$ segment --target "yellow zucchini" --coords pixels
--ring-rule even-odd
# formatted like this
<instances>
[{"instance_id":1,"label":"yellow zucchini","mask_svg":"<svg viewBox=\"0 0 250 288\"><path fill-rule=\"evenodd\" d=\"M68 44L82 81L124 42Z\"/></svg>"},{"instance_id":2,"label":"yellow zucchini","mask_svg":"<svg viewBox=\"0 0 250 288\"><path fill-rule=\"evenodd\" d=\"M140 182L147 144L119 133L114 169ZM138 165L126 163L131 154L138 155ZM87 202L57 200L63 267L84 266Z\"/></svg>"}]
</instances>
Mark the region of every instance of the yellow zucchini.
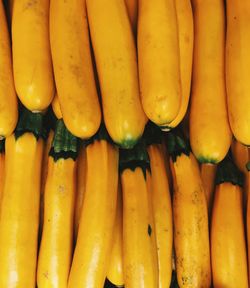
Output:
<instances>
[{"instance_id":1,"label":"yellow zucchini","mask_svg":"<svg viewBox=\"0 0 250 288\"><path fill-rule=\"evenodd\" d=\"M77 161L77 187L76 196L75 207L74 224L74 228L75 240L77 239L77 235L79 226L81 213L85 194L86 189L86 185L87 165L87 159L86 150L84 146L83 145L80 149L79 154Z\"/></svg>"},{"instance_id":2,"label":"yellow zucchini","mask_svg":"<svg viewBox=\"0 0 250 288\"><path fill-rule=\"evenodd\" d=\"M155 229L157 249L158 256L159 276L159 288L169 287L171 282L172 270L172 260L173 238L172 211L171 198L170 194L165 162L164 161L164 157L163 150L161 144L150 144L147 149L149 154L151 171L152 179L152 193L153 213Z\"/></svg>"},{"instance_id":3,"label":"yellow zucchini","mask_svg":"<svg viewBox=\"0 0 250 288\"><path fill-rule=\"evenodd\" d=\"M211 257L213 281L214 287L241 288L248 288L248 280L247 257L244 225L242 196L243 176L229 158L223 161L218 167L217 171L216 184L217 184L215 193L211 225Z\"/></svg>"},{"instance_id":4,"label":"yellow zucchini","mask_svg":"<svg viewBox=\"0 0 250 288\"><path fill-rule=\"evenodd\" d=\"M97 93L90 48L90 44L85 0L76 0L66 1L50 0L50 36L53 64L58 96L63 117L66 126L71 133L81 138L88 138L94 135L97 131L100 125L101 119L101 111Z\"/></svg>"},{"instance_id":5,"label":"yellow zucchini","mask_svg":"<svg viewBox=\"0 0 250 288\"><path fill-rule=\"evenodd\" d=\"M0 76L1 74L0 83L0 138L8 136L14 131L18 118L18 114L17 99L14 84L12 64L12 60L11 49L6 17L5 15L3 3L4 2L0 1Z\"/></svg>"},{"instance_id":6,"label":"yellow zucchini","mask_svg":"<svg viewBox=\"0 0 250 288\"><path fill-rule=\"evenodd\" d=\"M228 119L226 103L225 63L225 9L223 0L192 0L194 15L194 56L193 67L192 88L190 114L190 141L193 152L197 159L202 163L218 163L225 157L229 149L231 142L231 133Z\"/></svg>"},{"instance_id":7,"label":"yellow zucchini","mask_svg":"<svg viewBox=\"0 0 250 288\"><path fill-rule=\"evenodd\" d=\"M102 97L103 112L105 124L110 135L114 142L125 148L129 148L133 147L143 133L144 127L146 122L146 118L140 101L136 51L135 43L124 1L110 0L86 0L91 37L100 85Z\"/></svg>"},{"instance_id":8,"label":"yellow zucchini","mask_svg":"<svg viewBox=\"0 0 250 288\"><path fill-rule=\"evenodd\" d=\"M169 123L174 120L178 113L182 97L181 89L180 60L177 17L175 4L175 0L157 0L153 1L141 0L139 2L138 27L138 54L140 87L141 91L141 97L143 108L148 118L153 122L159 126L165 127Z\"/></svg>"},{"instance_id":9,"label":"yellow zucchini","mask_svg":"<svg viewBox=\"0 0 250 288\"><path fill-rule=\"evenodd\" d=\"M171 156L171 169L173 177L174 186L173 203L174 235L174 242L176 258L176 264L177 276L179 287L185 287L192 288L205 287L209 288L211 284L210 250L209 243L209 226L205 192L203 187L198 164L194 156L189 149L183 137L170 131L168 139L168 150Z\"/></svg>"},{"instance_id":10,"label":"yellow zucchini","mask_svg":"<svg viewBox=\"0 0 250 288\"><path fill-rule=\"evenodd\" d=\"M194 32L193 21L193 17L192 8L190 0L176 0L175 2L176 8L178 27L179 42L180 60L180 71L182 94L181 103L179 111L177 115L174 120L170 123L168 125L169 128L173 128L177 126L183 119L187 111L190 96L191 78L192 73L193 53Z\"/></svg>"},{"instance_id":11,"label":"yellow zucchini","mask_svg":"<svg viewBox=\"0 0 250 288\"><path fill-rule=\"evenodd\" d=\"M108 269L108 260L111 252L113 235L112 234L114 228L115 220L117 197L118 173L118 149L103 138L102 127L96 138L86 147L87 163L86 188L79 226L77 241L69 277L68 288L98 288L103 287Z\"/></svg>"},{"instance_id":12,"label":"yellow zucchini","mask_svg":"<svg viewBox=\"0 0 250 288\"><path fill-rule=\"evenodd\" d=\"M118 187L118 198L117 203L116 220L113 234L113 238L112 251L110 257L110 259L107 272L107 279L113 284L119 287L124 286L123 255L123 221L122 217L123 211L122 204L123 206L122 200L122 196L121 185L119 182Z\"/></svg>"},{"instance_id":13,"label":"yellow zucchini","mask_svg":"<svg viewBox=\"0 0 250 288\"><path fill-rule=\"evenodd\" d=\"M123 196L123 243L124 269L125 287L149 287L154 288L158 287L158 271L155 261L157 258L155 246L152 240L154 227L152 225L152 214L150 212L150 203L146 180L146 171L149 167L148 156L145 148L139 144L132 150L122 151L120 155L120 162L121 180Z\"/></svg>"},{"instance_id":14,"label":"yellow zucchini","mask_svg":"<svg viewBox=\"0 0 250 288\"><path fill-rule=\"evenodd\" d=\"M249 98L250 90L249 74L250 58L249 54L250 46L250 25L249 21L250 15L250 1L241 1L227 0L226 3L227 24L226 45L226 75L227 97L227 101L230 125L233 133L236 139L243 144L250 145L250 101L250 96Z\"/></svg>"},{"instance_id":15,"label":"yellow zucchini","mask_svg":"<svg viewBox=\"0 0 250 288\"><path fill-rule=\"evenodd\" d=\"M2 204L0 214L0 257L1 261L0 270L0 287L16 288L31 287L35 287L36 280L37 247L38 237L39 215L40 186L41 168L43 149L43 141L40 137L42 124L42 115L38 113L34 114L26 110L22 114L14 134L6 138L5 147L6 162L5 181L2 198Z\"/></svg>"},{"instance_id":16,"label":"yellow zucchini","mask_svg":"<svg viewBox=\"0 0 250 288\"><path fill-rule=\"evenodd\" d=\"M76 168L77 146L77 138L70 133L66 128L62 120L58 120L52 145L49 155L48 164L48 173L46 181L44 196L44 217L42 235L38 259L37 278L37 284L39 288L55 287L62 288L67 288L68 275L70 270L73 247L73 226L76 185Z\"/></svg>"},{"instance_id":17,"label":"yellow zucchini","mask_svg":"<svg viewBox=\"0 0 250 288\"><path fill-rule=\"evenodd\" d=\"M50 104L54 96L55 90L53 71L51 56L49 36L49 12L50 0L44 0L35 1L25 0L19 0L13 2L12 21L12 46L13 58L14 78L17 95L25 107L30 110L35 112L45 110Z\"/></svg>"}]
</instances>

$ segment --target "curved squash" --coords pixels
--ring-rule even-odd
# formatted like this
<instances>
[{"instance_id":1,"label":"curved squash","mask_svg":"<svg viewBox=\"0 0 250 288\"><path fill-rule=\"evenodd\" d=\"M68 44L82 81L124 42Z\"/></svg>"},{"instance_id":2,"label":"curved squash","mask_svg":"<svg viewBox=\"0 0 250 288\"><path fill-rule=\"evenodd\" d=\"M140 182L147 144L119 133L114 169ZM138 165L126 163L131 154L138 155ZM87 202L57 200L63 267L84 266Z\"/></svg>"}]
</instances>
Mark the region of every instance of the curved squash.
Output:
<instances>
[{"instance_id":1,"label":"curved squash","mask_svg":"<svg viewBox=\"0 0 250 288\"><path fill-rule=\"evenodd\" d=\"M69 131L74 135L81 138L88 138L94 135L97 131L100 125L101 119L101 111L96 86L93 69L93 65L91 55L89 35L85 1L76 0L66 1L50 0L50 38L53 63L56 85L62 113L65 124Z\"/></svg>"},{"instance_id":2,"label":"curved squash","mask_svg":"<svg viewBox=\"0 0 250 288\"><path fill-rule=\"evenodd\" d=\"M18 112L17 99L14 84L12 64L12 59L10 42L8 29L4 9L3 3L1 0L0 5L0 73L1 77L0 82L0 138L2 138L11 135L15 128L17 123L18 117Z\"/></svg>"},{"instance_id":3,"label":"curved squash","mask_svg":"<svg viewBox=\"0 0 250 288\"><path fill-rule=\"evenodd\" d=\"M218 163L225 157L229 149L231 142L231 133L228 119L226 103L225 63L225 21L224 0L193 0L194 22L194 54L191 101L190 114L190 139L192 150L199 162L204 163Z\"/></svg>"},{"instance_id":4,"label":"curved squash","mask_svg":"<svg viewBox=\"0 0 250 288\"><path fill-rule=\"evenodd\" d=\"M110 135L114 142L124 148L130 148L134 146L143 133L144 127L147 120L141 105L139 91L139 84L135 43L124 1L110 0L87 0L87 10L91 36L101 90L104 118L105 124Z\"/></svg>"},{"instance_id":5,"label":"curved squash","mask_svg":"<svg viewBox=\"0 0 250 288\"><path fill-rule=\"evenodd\" d=\"M38 240L39 216L40 186L41 168L43 149L43 141L40 137L42 124L42 117L39 113L34 114L28 111L24 111L21 116L14 134L6 138L5 147L6 162L5 179L0 216L0 255L1 259L0 272L0 287L16 288L19 287L35 287L36 281L37 246Z\"/></svg>"},{"instance_id":6,"label":"curved squash","mask_svg":"<svg viewBox=\"0 0 250 288\"><path fill-rule=\"evenodd\" d=\"M51 56L49 36L49 9L50 1L48 0L33 1L27 0L19 0L13 2L12 23L12 45L13 59L14 77L15 85L18 97L26 108L34 112L43 111L49 106L54 96L55 91L53 70Z\"/></svg>"}]
</instances>

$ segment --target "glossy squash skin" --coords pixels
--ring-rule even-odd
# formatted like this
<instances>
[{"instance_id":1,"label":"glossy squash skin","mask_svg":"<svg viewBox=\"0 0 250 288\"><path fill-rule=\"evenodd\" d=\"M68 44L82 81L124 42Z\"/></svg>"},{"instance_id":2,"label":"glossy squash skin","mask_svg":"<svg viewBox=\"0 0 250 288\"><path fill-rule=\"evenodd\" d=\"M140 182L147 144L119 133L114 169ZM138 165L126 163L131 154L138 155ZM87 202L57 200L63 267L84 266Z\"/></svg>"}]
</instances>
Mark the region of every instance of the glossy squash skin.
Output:
<instances>
[{"instance_id":1,"label":"glossy squash skin","mask_svg":"<svg viewBox=\"0 0 250 288\"><path fill-rule=\"evenodd\" d=\"M49 11L50 1L48 0L31 1L27 0L19 0L13 2L11 27L12 31L12 41L13 63L15 85L18 97L26 108L34 112L44 111L50 104L54 96L55 90L53 70L50 47L49 30Z\"/></svg>"},{"instance_id":2,"label":"glossy squash skin","mask_svg":"<svg viewBox=\"0 0 250 288\"><path fill-rule=\"evenodd\" d=\"M115 225L113 234L113 238L112 251L110 257L110 259L107 272L107 278L110 282L116 286L120 287L124 286L124 274L123 261L124 263L123 256L123 221L122 217L123 213L123 207L122 196L121 185L120 183L118 184L117 207Z\"/></svg>"},{"instance_id":3,"label":"glossy squash skin","mask_svg":"<svg viewBox=\"0 0 250 288\"><path fill-rule=\"evenodd\" d=\"M71 263L73 247L74 210L76 186L76 168L77 146L77 138L70 133L66 128L62 120L58 120L52 145L49 155L48 164L48 173L46 181L44 197L44 215L43 228L38 260L37 277L37 284L39 288L46 288L50 287L67 288L67 284Z\"/></svg>"},{"instance_id":4,"label":"glossy squash skin","mask_svg":"<svg viewBox=\"0 0 250 288\"><path fill-rule=\"evenodd\" d=\"M141 99L144 111L149 119L156 124L163 127L170 123L177 115L180 108L182 95L181 88L180 61L179 47L178 28L176 9L174 0L157 0L153 1L141 0L139 2L138 27L138 34L137 38L138 52L139 77L140 81Z\"/></svg>"},{"instance_id":5,"label":"glossy squash skin","mask_svg":"<svg viewBox=\"0 0 250 288\"><path fill-rule=\"evenodd\" d=\"M150 203L148 187L146 179L148 173L146 171L149 167L148 157L147 155L146 148L144 148L139 144L132 150L120 152L120 162L121 180L123 196L123 244L124 266L124 277L126 287L150 287L154 288L158 287L158 275L156 263L157 256L154 241L154 227L152 224L152 211L150 207Z\"/></svg>"},{"instance_id":6,"label":"glossy squash skin","mask_svg":"<svg viewBox=\"0 0 250 288\"><path fill-rule=\"evenodd\" d=\"M103 138L100 138L95 140L86 147L87 163L86 188L79 226L78 235L69 277L68 288L82 287L95 288L103 287L106 278L108 261L112 246L112 233L114 228L116 211L117 197L118 173L118 149Z\"/></svg>"},{"instance_id":7,"label":"glossy squash skin","mask_svg":"<svg viewBox=\"0 0 250 288\"><path fill-rule=\"evenodd\" d=\"M225 64L225 9L223 0L202 0L193 0L194 22L194 53L192 83L192 88L190 112L190 141L193 152L197 159L202 163L211 163L215 164L221 161L226 155L229 149L231 142L231 132L228 119L226 101Z\"/></svg>"},{"instance_id":8,"label":"glossy squash skin","mask_svg":"<svg viewBox=\"0 0 250 288\"><path fill-rule=\"evenodd\" d=\"M238 1L228 0L226 7L227 22L226 49L226 75L227 97L227 102L230 125L235 138L243 144L250 145L250 112L249 114L250 100L249 94L250 92L250 84L248 80L250 60L249 52L250 46L250 25L249 21L250 13L250 3L247 1Z\"/></svg>"},{"instance_id":9,"label":"glossy squash skin","mask_svg":"<svg viewBox=\"0 0 250 288\"><path fill-rule=\"evenodd\" d=\"M3 138L12 134L16 126L18 118L18 113L17 98L14 85L11 49L10 38L7 25L7 21L2 0L0 6L0 73L1 77L0 84L0 138Z\"/></svg>"},{"instance_id":10,"label":"glossy squash skin","mask_svg":"<svg viewBox=\"0 0 250 288\"><path fill-rule=\"evenodd\" d=\"M91 37L100 85L102 98L102 105L105 124L110 135L114 142L124 148L132 148L143 134L144 127L147 120L141 105L139 90L139 85L136 50L135 42L128 15L127 16L126 6L124 1L110 0L87 0L87 10Z\"/></svg>"},{"instance_id":11,"label":"glossy squash skin","mask_svg":"<svg viewBox=\"0 0 250 288\"><path fill-rule=\"evenodd\" d=\"M190 151L183 137L170 131L168 139L168 147L171 158L171 169L173 176L174 189L173 202L174 236L174 242L176 257L176 267L178 283L180 287L210 287L211 283L210 251L209 242L209 227L207 206L205 192L203 187L198 164L194 156Z\"/></svg>"},{"instance_id":12,"label":"glossy squash skin","mask_svg":"<svg viewBox=\"0 0 250 288\"><path fill-rule=\"evenodd\" d=\"M248 287L248 277L247 258L246 243L244 227L243 209L242 196L243 176L229 159L225 159L218 167L216 183L217 183L212 214L211 231L211 257L213 280L214 287L233 287L240 288Z\"/></svg>"},{"instance_id":13,"label":"glossy squash skin","mask_svg":"<svg viewBox=\"0 0 250 288\"><path fill-rule=\"evenodd\" d=\"M93 136L97 131L100 125L101 119L101 111L96 86L91 55L89 35L85 1L78 0L64 1L50 0L50 39L55 79L59 101L64 121L67 128L72 134L84 139Z\"/></svg>"},{"instance_id":14,"label":"glossy squash skin","mask_svg":"<svg viewBox=\"0 0 250 288\"><path fill-rule=\"evenodd\" d=\"M36 279L36 272L38 240L39 216L41 168L43 149L43 141L40 137L42 124L42 117L39 113L35 115L27 111L22 114L14 134L6 138L5 147L6 166L5 167L5 179L2 197L2 204L0 212L0 255L1 259L0 272L0 287L17 288L28 287L35 287ZM30 127L30 123L35 126ZM27 130L32 131L34 132L27 132Z\"/></svg>"}]
</instances>

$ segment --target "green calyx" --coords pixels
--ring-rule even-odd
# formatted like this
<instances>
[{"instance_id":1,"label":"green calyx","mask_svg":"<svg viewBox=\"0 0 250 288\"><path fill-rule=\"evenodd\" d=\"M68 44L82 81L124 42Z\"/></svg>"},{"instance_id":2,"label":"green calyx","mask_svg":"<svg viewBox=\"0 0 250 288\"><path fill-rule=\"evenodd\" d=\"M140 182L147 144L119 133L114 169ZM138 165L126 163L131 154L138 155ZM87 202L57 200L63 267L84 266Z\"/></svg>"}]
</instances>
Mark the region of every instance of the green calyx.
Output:
<instances>
[{"instance_id":1,"label":"green calyx","mask_svg":"<svg viewBox=\"0 0 250 288\"><path fill-rule=\"evenodd\" d=\"M119 160L119 169L120 173L126 169L129 169L133 171L138 167L142 169L145 179L146 177L146 170L150 170L150 163L149 158L146 147L145 141L142 139L131 149L120 149Z\"/></svg>"},{"instance_id":2,"label":"green calyx","mask_svg":"<svg viewBox=\"0 0 250 288\"><path fill-rule=\"evenodd\" d=\"M78 153L78 147L79 145L78 138L72 134L70 132L66 127L62 119L58 119L56 123L54 138L52 142L52 146L49 155L53 157L54 161L56 161L62 158L62 159L66 159L71 158L74 160L76 160Z\"/></svg>"},{"instance_id":3,"label":"green calyx","mask_svg":"<svg viewBox=\"0 0 250 288\"><path fill-rule=\"evenodd\" d=\"M237 168L229 154L227 157L221 162L219 164L217 168L216 178L215 182L217 186L218 185L224 183L232 183L233 185L237 185L243 187L244 183L244 177L243 173Z\"/></svg>"},{"instance_id":4,"label":"green calyx","mask_svg":"<svg viewBox=\"0 0 250 288\"><path fill-rule=\"evenodd\" d=\"M0 140L0 154L3 153L4 153L5 149L5 140L3 139L4 140Z\"/></svg>"},{"instance_id":5,"label":"green calyx","mask_svg":"<svg viewBox=\"0 0 250 288\"><path fill-rule=\"evenodd\" d=\"M90 138L86 140L83 140L84 146L87 146L91 144L95 141L105 140L110 143L113 144L114 144L114 143L108 133L104 123L102 122L98 130L95 135Z\"/></svg>"},{"instance_id":6,"label":"green calyx","mask_svg":"<svg viewBox=\"0 0 250 288\"><path fill-rule=\"evenodd\" d=\"M143 137L144 137L147 145L157 144L161 144L163 139L163 133L159 127L155 124L153 122L149 121L146 126Z\"/></svg>"},{"instance_id":7,"label":"green calyx","mask_svg":"<svg viewBox=\"0 0 250 288\"><path fill-rule=\"evenodd\" d=\"M177 157L183 154L187 155L188 157L190 154L190 148L189 144L185 139L184 134L183 136L180 130L177 130L175 129L167 133L167 148L170 155L174 163L176 161Z\"/></svg>"},{"instance_id":8,"label":"green calyx","mask_svg":"<svg viewBox=\"0 0 250 288\"><path fill-rule=\"evenodd\" d=\"M43 114L41 113L34 113L23 107L22 111L21 111L20 115L15 132L14 131L16 140L23 135L23 134L28 132L33 134L36 137L37 141L40 137L45 138L46 132L45 134L45 130L43 126Z\"/></svg>"}]
</instances>

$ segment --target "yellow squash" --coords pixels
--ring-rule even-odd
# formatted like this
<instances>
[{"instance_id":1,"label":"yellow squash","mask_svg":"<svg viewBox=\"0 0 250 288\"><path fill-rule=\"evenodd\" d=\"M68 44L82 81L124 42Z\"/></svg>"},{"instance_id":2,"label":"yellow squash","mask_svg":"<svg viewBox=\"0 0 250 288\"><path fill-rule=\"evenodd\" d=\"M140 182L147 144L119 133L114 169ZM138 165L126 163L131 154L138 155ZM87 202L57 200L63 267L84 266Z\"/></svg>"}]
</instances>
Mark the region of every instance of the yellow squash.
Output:
<instances>
[{"instance_id":1,"label":"yellow squash","mask_svg":"<svg viewBox=\"0 0 250 288\"><path fill-rule=\"evenodd\" d=\"M138 13L138 0L125 0L126 5L128 13L133 30L136 36L137 27Z\"/></svg>"},{"instance_id":2,"label":"yellow squash","mask_svg":"<svg viewBox=\"0 0 250 288\"><path fill-rule=\"evenodd\" d=\"M123 196L123 244L124 266L124 272L125 286L129 288L136 287L145 287L158 288L158 276L157 267L155 261L157 256L154 243L152 238L154 233L152 224L152 212L150 206L149 194L147 189L146 174L146 170L148 166L146 153L140 146L136 146L136 149L128 152L122 151L120 157L121 180ZM137 155L143 155L143 158L136 159Z\"/></svg>"},{"instance_id":3,"label":"yellow squash","mask_svg":"<svg viewBox=\"0 0 250 288\"><path fill-rule=\"evenodd\" d=\"M165 126L176 118L179 110L182 97L181 88L180 63L178 28L176 9L174 0L156 0L152 1L146 0L139 0L138 29L138 44L139 74L140 81L141 97L143 108L148 118L153 122L159 126Z\"/></svg>"},{"instance_id":4,"label":"yellow squash","mask_svg":"<svg viewBox=\"0 0 250 288\"><path fill-rule=\"evenodd\" d=\"M0 215L0 257L1 261L0 270L0 287L17 288L35 288L36 280L37 245L38 239L39 213L40 189L40 183L41 167L43 151L43 140L39 137L42 117L39 113L32 116L31 112L25 111L21 116L17 129L14 134L6 138L5 147L6 162L5 171L5 182L3 191ZM25 132L28 130L34 132Z\"/></svg>"},{"instance_id":5,"label":"yellow squash","mask_svg":"<svg viewBox=\"0 0 250 288\"><path fill-rule=\"evenodd\" d=\"M37 282L38 288L67 288L67 284L71 263L73 247L73 226L76 185L76 168L77 146L77 138L72 135L67 130L62 120L58 120L48 162L48 172L45 189L44 198L44 216L42 236L39 252L37 274Z\"/></svg>"},{"instance_id":6,"label":"yellow squash","mask_svg":"<svg viewBox=\"0 0 250 288\"><path fill-rule=\"evenodd\" d=\"M249 77L250 57L249 53L250 47L250 25L249 21L250 15L250 1L241 1L227 0L226 3L227 24L226 47L226 75L227 97L227 101L230 125L233 133L236 139L243 144L250 145L250 101L250 86Z\"/></svg>"},{"instance_id":7,"label":"yellow squash","mask_svg":"<svg viewBox=\"0 0 250 288\"><path fill-rule=\"evenodd\" d=\"M191 77L192 73L193 51L194 34L193 27L193 17L192 8L190 0L177 0L175 1L177 17L178 25L179 44L180 58L180 68L181 84L182 92L181 105L178 113L174 120L170 123L168 125L169 128L173 128L177 126L183 119L187 111L190 95Z\"/></svg>"},{"instance_id":8,"label":"yellow squash","mask_svg":"<svg viewBox=\"0 0 250 288\"><path fill-rule=\"evenodd\" d=\"M91 37L100 85L102 97L102 101L105 124L110 135L114 142L125 148L129 148L133 147L140 137L142 135L146 121L146 117L143 111L142 106L140 101L135 42L126 9L125 1L109 0L86 0Z\"/></svg>"},{"instance_id":9,"label":"yellow squash","mask_svg":"<svg viewBox=\"0 0 250 288\"><path fill-rule=\"evenodd\" d=\"M122 195L121 186L119 182L118 189L118 194L117 207L115 225L113 233L113 238L112 251L110 257L107 273L107 279L113 284L119 287L124 286L124 281L123 260L123 221L122 217L123 211L122 204L123 206L122 199Z\"/></svg>"},{"instance_id":10,"label":"yellow squash","mask_svg":"<svg viewBox=\"0 0 250 288\"><path fill-rule=\"evenodd\" d=\"M87 159L86 150L84 146L83 145L80 149L79 154L77 161L77 187L75 205L74 226L74 230L75 240L77 239L77 235L79 226L81 213L85 194L86 189L86 185L87 165Z\"/></svg>"},{"instance_id":11,"label":"yellow squash","mask_svg":"<svg viewBox=\"0 0 250 288\"><path fill-rule=\"evenodd\" d=\"M95 140L86 147L87 161L86 187L80 220L77 241L69 278L68 288L98 288L103 287L107 273L109 259L112 248L112 241L113 237L112 233L114 228L115 220L117 197L118 173L118 149L106 140L100 138Z\"/></svg>"},{"instance_id":12,"label":"yellow squash","mask_svg":"<svg viewBox=\"0 0 250 288\"><path fill-rule=\"evenodd\" d=\"M97 131L99 127L101 119L101 112L97 93L90 48L90 44L86 10L85 0L76 0L66 1L50 0L50 36L52 57L58 96L60 101L60 105L64 120L66 126L71 133L81 138L88 138L94 135Z\"/></svg>"},{"instance_id":13,"label":"yellow squash","mask_svg":"<svg viewBox=\"0 0 250 288\"><path fill-rule=\"evenodd\" d=\"M13 2L12 21L12 40L13 62L15 86L19 98L25 107L30 110L35 112L45 110L50 104L54 96L55 92L53 70L51 56L49 36L49 12L50 0L44 0L35 1L25 0L19 0Z\"/></svg>"},{"instance_id":14,"label":"yellow squash","mask_svg":"<svg viewBox=\"0 0 250 288\"><path fill-rule=\"evenodd\" d=\"M218 163L225 157L229 149L231 142L231 133L228 120L226 101L225 68L225 13L224 0L192 0L194 15L194 57L193 66L192 89L190 113L190 141L193 152L198 160L203 163Z\"/></svg>"},{"instance_id":15,"label":"yellow squash","mask_svg":"<svg viewBox=\"0 0 250 288\"><path fill-rule=\"evenodd\" d=\"M59 101L58 94L56 93L53 99L52 104L52 108L54 113L57 118L57 119L61 119L63 118L60 105Z\"/></svg>"},{"instance_id":16,"label":"yellow squash","mask_svg":"<svg viewBox=\"0 0 250 288\"><path fill-rule=\"evenodd\" d=\"M40 215L39 234L39 240L40 240L42 232L43 225L44 209L44 193L45 187L48 171L48 167L49 151L50 151L54 135L54 130L51 129L46 140L45 145L43 152L42 163L41 180L40 207Z\"/></svg>"},{"instance_id":17,"label":"yellow squash","mask_svg":"<svg viewBox=\"0 0 250 288\"><path fill-rule=\"evenodd\" d=\"M212 214L211 231L211 257L213 281L214 287L241 288L248 288L248 281L247 256L246 247L243 213L242 196L242 191L243 179L241 174L234 165L234 164L226 159L218 166L216 184L217 184L215 194Z\"/></svg>"},{"instance_id":18,"label":"yellow squash","mask_svg":"<svg viewBox=\"0 0 250 288\"><path fill-rule=\"evenodd\" d=\"M169 287L171 282L172 270L172 260L173 238L172 212L171 197L170 195L168 179L166 171L166 165L164 161L164 157L163 150L161 144L150 144L147 149L149 154L151 171L152 185L152 193L153 213L155 229L156 241L158 255L159 277L159 288Z\"/></svg>"},{"instance_id":19,"label":"yellow squash","mask_svg":"<svg viewBox=\"0 0 250 288\"><path fill-rule=\"evenodd\" d=\"M8 136L14 131L17 121L18 116L17 103L17 99L14 85L12 63L12 59L10 43L9 35L6 18L4 10L3 1L0 1L0 76L1 74L0 81L0 138Z\"/></svg>"},{"instance_id":20,"label":"yellow squash","mask_svg":"<svg viewBox=\"0 0 250 288\"><path fill-rule=\"evenodd\" d=\"M3 192L4 184L5 167L5 159L4 146L4 142L2 139L0 142L0 208L1 206L1 201Z\"/></svg>"},{"instance_id":21,"label":"yellow squash","mask_svg":"<svg viewBox=\"0 0 250 288\"><path fill-rule=\"evenodd\" d=\"M201 173L201 177L205 193L207 202L208 214L210 218L210 216L213 203L213 199L215 184L215 179L217 166L216 164L204 163L202 163L200 169Z\"/></svg>"},{"instance_id":22,"label":"yellow squash","mask_svg":"<svg viewBox=\"0 0 250 288\"><path fill-rule=\"evenodd\" d=\"M171 158L171 167L174 185L173 205L174 233L174 242L176 258L176 264L177 276L179 287L185 287L192 288L205 287L209 288L211 284L210 251L209 244L209 226L205 192L203 186L197 161L189 149L182 136L169 132L168 141L168 147Z\"/></svg>"}]
</instances>

